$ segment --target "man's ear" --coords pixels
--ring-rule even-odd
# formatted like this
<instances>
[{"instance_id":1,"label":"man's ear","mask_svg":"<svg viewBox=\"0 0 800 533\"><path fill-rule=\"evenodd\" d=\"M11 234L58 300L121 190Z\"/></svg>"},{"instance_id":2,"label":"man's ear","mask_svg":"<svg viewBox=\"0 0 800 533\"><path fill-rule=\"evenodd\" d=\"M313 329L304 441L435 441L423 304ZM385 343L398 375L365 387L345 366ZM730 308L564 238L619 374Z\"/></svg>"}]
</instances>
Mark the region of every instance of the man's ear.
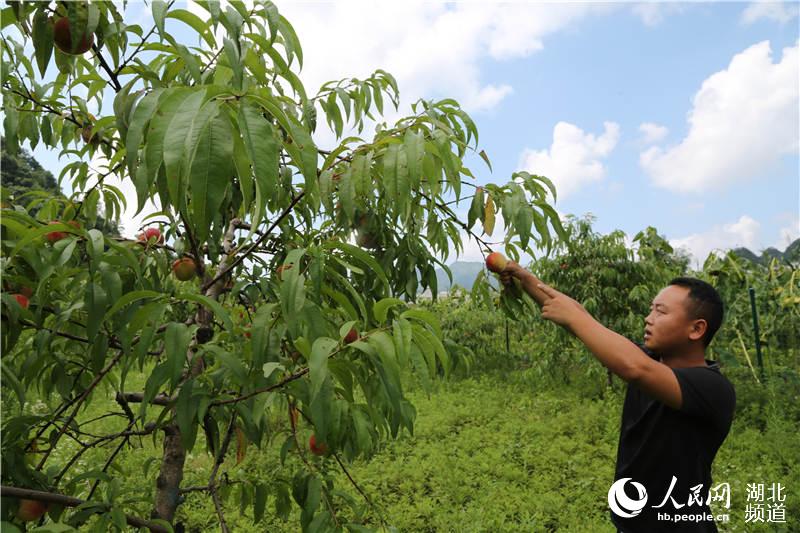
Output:
<instances>
[{"instance_id":1,"label":"man's ear","mask_svg":"<svg viewBox=\"0 0 800 533\"><path fill-rule=\"evenodd\" d=\"M708 322L704 319L697 319L692 322L691 328L689 334L689 339L693 341L701 340L704 336L708 328Z\"/></svg>"}]
</instances>

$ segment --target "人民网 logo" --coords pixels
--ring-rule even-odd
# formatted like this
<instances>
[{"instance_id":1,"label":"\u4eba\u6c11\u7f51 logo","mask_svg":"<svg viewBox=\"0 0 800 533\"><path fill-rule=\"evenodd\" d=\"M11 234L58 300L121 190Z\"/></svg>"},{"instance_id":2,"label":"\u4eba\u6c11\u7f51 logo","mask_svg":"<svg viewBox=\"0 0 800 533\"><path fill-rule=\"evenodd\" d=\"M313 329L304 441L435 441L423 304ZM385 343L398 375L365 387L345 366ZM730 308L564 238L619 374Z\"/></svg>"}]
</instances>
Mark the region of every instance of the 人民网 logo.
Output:
<instances>
[{"instance_id":1,"label":"\u4eba\u6c11\u7f51 logo","mask_svg":"<svg viewBox=\"0 0 800 533\"><path fill-rule=\"evenodd\" d=\"M622 478L613 483L608 492L608 501L610 509L618 516L624 518L632 518L638 515L645 506L647 502L647 491L643 485L635 481L631 481L631 485L636 489L638 495L637 499L630 498L625 492L625 484L632 478Z\"/></svg>"}]
</instances>

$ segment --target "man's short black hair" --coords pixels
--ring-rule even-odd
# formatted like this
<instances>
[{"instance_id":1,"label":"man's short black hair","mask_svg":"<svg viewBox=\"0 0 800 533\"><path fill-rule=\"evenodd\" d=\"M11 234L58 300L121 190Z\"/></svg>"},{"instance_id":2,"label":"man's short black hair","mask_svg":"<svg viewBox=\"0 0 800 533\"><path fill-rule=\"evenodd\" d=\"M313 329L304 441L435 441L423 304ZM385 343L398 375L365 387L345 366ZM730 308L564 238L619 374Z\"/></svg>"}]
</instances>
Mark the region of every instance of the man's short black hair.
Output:
<instances>
[{"instance_id":1,"label":"man's short black hair","mask_svg":"<svg viewBox=\"0 0 800 533\"><path fill-rule=\"evenodd\" d=\"M724 313L723 304L722 300L718 292L713 286L706 282L695 278L687 277L678 277L671 280L669 284L689 288L689 294L688 295L690 302L688 310L692 319L704 319L707 323L707 329L702 340L705 347L708 346L721 325Z\"/></svg>"}]
</instances>

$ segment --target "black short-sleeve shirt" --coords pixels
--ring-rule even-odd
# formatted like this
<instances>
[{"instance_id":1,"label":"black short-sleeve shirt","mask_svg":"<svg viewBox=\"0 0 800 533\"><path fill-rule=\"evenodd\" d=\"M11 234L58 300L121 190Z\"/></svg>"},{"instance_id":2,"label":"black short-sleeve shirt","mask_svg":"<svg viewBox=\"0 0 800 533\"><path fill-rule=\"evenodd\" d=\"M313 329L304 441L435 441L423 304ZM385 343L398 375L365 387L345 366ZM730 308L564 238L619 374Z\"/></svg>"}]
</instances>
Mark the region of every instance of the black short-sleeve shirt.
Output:
<instances>
[{"instance_id":1,"label":"black short-sleeve shirt","mask_svg":"<svg viewBox=\"0 0 800 533\"><path fill-rule=\"evenodd\" d=\"M629 512L630 517L619 516L612 507L612 519L617 528L625 533L688 532L717 532L714 520L685 521L675 522L675 515L709 515L708 493L712 487L711 466L716 453L729 432L735 406L735 390L729 380L721 374L717 362L706 360L706 366L673 369L682 391L682 407L678 410L673 409L648 395L633 384L629 384L624 402L615 477L615 482L625 478L631 479L621 484L624 494L619 495L618 509L624 512L636 510L624 507L642 507L626 501L625 496L639 502L643 501L642 487L646 490L647 502L637 513ZM642 348L652 359L659 360L654 354ZM610 490L609 503L616 495Z\"/></svg>"}]
</instances>

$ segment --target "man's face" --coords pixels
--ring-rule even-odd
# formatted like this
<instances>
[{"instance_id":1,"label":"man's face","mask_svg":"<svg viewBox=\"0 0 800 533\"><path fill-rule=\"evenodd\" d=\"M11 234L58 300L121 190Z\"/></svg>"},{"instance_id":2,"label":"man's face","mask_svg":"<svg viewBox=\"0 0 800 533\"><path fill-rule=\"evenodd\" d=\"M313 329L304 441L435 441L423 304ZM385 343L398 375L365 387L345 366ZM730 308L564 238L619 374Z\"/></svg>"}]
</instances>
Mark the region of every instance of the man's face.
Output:
<instances>
[{"instance_id":1,"label":"man's face","mask_svg":"<svg viewBox=\"0 0 800 533\"><path fill-rule=\"evenodd\" d=\"M657 353L667 353L676 351L686 346L691 342L701 339L705 328L700 331L698 322L706 322L691 317L688 312L689 288L671 285L661 290L652 302L650 312L645 319L645 328L644 343L645 347Z\"/></svg>"}]
</instances>

